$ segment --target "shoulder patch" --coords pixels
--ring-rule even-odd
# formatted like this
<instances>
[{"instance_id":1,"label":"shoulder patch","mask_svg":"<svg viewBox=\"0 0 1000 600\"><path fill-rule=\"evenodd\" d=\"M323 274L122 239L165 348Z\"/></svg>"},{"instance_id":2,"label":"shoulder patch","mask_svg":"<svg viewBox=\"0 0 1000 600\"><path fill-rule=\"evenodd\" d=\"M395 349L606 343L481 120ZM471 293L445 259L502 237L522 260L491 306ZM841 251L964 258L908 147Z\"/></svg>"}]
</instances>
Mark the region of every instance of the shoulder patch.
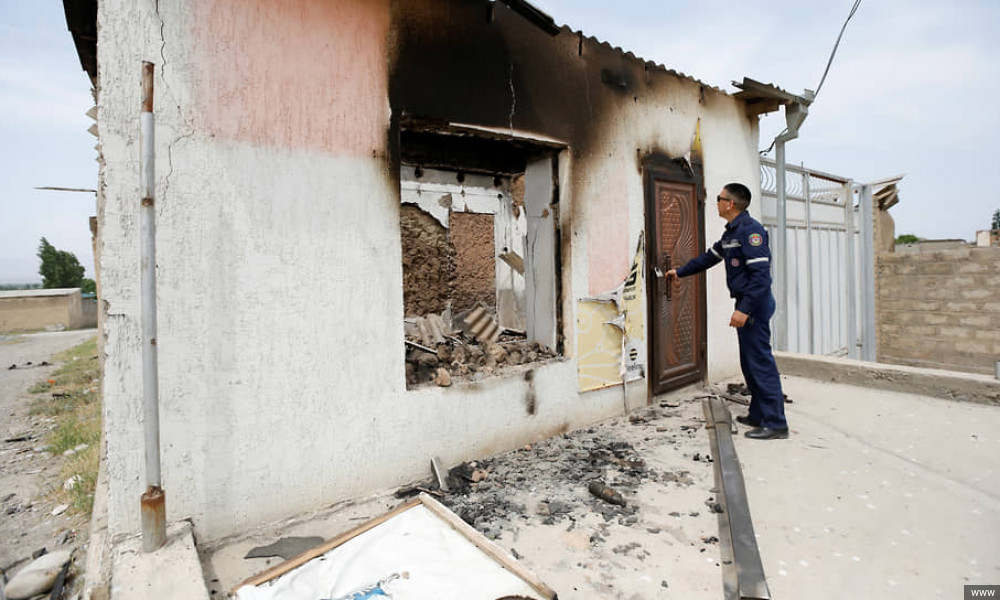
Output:
<instances>
[{"instance_id":1,"label":"shoulder patch","mask_svg":"<svg viewBox=\"0 0 1000 600\"><path fill-rule=\"evenodd\" d=\"M763 238L761 234L757 233L753 233L749 236L748 240L751 246L761 246L763 243Z\"/></svg>"}]
</instances>

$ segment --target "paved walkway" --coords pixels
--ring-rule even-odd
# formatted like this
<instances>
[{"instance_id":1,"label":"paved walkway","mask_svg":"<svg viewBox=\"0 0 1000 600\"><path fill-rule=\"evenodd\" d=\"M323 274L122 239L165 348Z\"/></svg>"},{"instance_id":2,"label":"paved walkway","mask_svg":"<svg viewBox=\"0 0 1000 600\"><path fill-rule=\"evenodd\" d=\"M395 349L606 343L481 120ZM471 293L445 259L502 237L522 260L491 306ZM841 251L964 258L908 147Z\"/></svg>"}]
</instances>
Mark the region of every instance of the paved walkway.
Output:
<instances>
[{"instance_id":1,"label":"paved walkway","mask_svg":"<svg viewBox=\"0 0 1000 600\"><path fill-rule=\"evenodd\" d=\"M783 377L786 392L795 402L787 406L792 433L790 440L758 442L739 437L737 444L758 541L772 595L778 599L807 598L963 598L963 584L1000 584L1000 408L822 382L798 377Z\"/></svg>"}]
</instances>

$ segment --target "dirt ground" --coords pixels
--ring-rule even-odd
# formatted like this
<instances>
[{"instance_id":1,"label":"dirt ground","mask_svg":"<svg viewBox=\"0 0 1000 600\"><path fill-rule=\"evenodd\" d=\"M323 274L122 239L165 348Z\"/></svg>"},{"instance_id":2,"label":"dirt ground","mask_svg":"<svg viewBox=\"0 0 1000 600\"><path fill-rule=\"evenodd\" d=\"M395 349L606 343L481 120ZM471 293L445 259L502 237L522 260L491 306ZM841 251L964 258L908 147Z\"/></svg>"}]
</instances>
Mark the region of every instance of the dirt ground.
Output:
<instances>
[{"instance_id":1,"label":"dirt ground","mask_svg":"<svg viewBox=\"0 0 1000 600\"><path fill-rule=\"evenodd\" d=\"M655 406L504 454L453 467L451 481L461 488L438 499L515 557L564 599L720 598L722 594L717 515L710 509L715 500L713 468L698 390L689 390L669 398L660 398ZM339 505L329 510L260 530L246 537L226 540L202 549L206 578L214 597L222 597L233 585L283 559L243 559L249 550L287 536L317 536L329 539L393 508L407 497L404 490ZM621 493L626 505L606 503L589 492L588 483L597 478Z\"/></svg>"},{"instance_id":2,"label":"dirt ground","mask_svg":"<svg viewBox=\"0 0 1000 600\"><path fill-rule=\"evenodd\" d=\"M37 382L47 379L59 366L48 364L54 355L96 336L96 330L82 330L16 335L0 335L0 566L10 577L40 549L82 548L87 542L88 520L82 516L65 513L52 515L57 504L50 494L65 483L60 479L60 470L65 459L62 455L54 456L45 450L45 436L53 428L52 419L29 415L31 396L27 390ZM77 551L76 560L80 561L82 553Z\"/></svg>"}]
</instances>

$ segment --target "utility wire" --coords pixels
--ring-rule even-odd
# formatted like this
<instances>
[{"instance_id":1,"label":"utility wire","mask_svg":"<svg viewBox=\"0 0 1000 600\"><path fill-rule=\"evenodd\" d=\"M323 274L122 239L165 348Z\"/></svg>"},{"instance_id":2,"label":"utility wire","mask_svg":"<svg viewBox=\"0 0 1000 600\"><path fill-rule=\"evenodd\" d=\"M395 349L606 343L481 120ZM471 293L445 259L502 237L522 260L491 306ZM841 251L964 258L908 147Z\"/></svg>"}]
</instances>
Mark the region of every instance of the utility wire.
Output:
<instances>
[{"instance_id":1,"label":"utility wire","mask_svg":"<svg viewBox=\"0 0 1000 600\"><path fill-rule=\"evenodd\" d=\"M759 155L762 156L769 154L774 147L778 138L782 136L789 131L788 130L787 127L781 131L772 141L771 145L765 150L759 151Z\"/></svg>"},{"instance_id":2,"label":"utility wire","mask_svg":"<svg viewBox=\"0 0 1000 600\"><path fill-rule=\"evenodd\" d=\"M855 2L841 29L834 46L820 82L814 94L814 98L818 95L824 83L835 56L845 30L849 22L857 11L861 3L861 0L855 0Z\"/></svg>"},{"instance_id":3,"label":"utility wire","mask_svg":"<svg viewBox=\"0 0 1000 600\"><path fill-rule=\"evenodd\" d=\"M827 76L837 51L843 35L849 22L854 16L861 4L861 0L855 0L854 4L841 29L831 53L821 79L813 96L813 101L818 96ZM762 156L769 154L774 147L778 137L787 132L787 128L775 137L768 149L758 152Z\"/></svg>"}]
</instances>

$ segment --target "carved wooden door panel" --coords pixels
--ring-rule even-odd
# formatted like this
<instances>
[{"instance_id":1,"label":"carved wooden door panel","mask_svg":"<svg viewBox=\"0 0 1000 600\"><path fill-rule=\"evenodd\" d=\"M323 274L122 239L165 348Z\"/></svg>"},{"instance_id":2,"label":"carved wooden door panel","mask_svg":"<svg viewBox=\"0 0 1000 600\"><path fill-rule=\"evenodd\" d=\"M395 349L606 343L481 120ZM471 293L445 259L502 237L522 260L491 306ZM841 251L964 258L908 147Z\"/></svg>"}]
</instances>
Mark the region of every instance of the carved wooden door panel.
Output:
<instances>
[{"instance_id":1,"label":"carved wooden door panel","mask_svg":"<svg viewBox=\"0 0 1000 600\"><path fill-rule=\"evenodd\" d=\"M678 285L667 285L665 274L669 269L678 267L699 254L704 247L703 234L703 211L693 174L681 170L679 178L676 170L646 166L646 197L648 241L647 268L648 272L647 287L650 327L649 359L651 393L657 394L703 380L705 375L705 307L704 274L680 279Z\"/></svg>"}]
</instances>

